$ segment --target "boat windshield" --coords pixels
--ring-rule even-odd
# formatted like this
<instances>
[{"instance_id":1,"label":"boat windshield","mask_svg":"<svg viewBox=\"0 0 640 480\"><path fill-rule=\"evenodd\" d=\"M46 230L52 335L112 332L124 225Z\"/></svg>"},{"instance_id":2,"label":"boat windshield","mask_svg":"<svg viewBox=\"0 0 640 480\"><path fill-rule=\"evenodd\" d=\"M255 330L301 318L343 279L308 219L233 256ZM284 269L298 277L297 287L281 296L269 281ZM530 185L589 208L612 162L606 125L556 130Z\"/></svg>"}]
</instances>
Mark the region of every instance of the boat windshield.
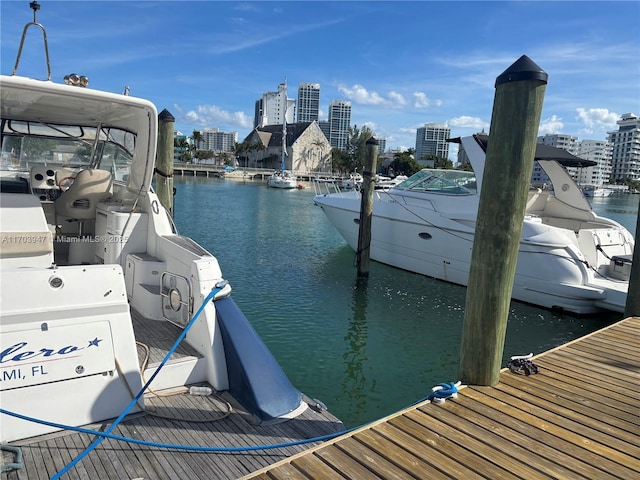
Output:
<instances>
[{"instance_id":1,"label":"boat windshield","mask_svg":"<svg viewBox=\"0 0 640 480\"><path fill-rule=\"evenodd\" d=\"M29 172L33 166L62 167L82 169L87 168L98 168L110 171L114 180L126 182L128 180L135 144L135 134L121 129L110 127L89 127L73 125L48 124L28 121L6 120L2 119L2 144L0 162L0 171Z\"/></svg>"},{"instance_id":2,"label":"boat windshield","mask_svg":"<svg viewBox=\"0 0 640 480\"><path fill-rule=\"evenodd\" d=\"M452 195L469 195L477 193L477 184L475 174L472 172L456 170L445 170L423 169L394 187L395 190L402 190L445 194Z\"/></svg>"}]
</instances>

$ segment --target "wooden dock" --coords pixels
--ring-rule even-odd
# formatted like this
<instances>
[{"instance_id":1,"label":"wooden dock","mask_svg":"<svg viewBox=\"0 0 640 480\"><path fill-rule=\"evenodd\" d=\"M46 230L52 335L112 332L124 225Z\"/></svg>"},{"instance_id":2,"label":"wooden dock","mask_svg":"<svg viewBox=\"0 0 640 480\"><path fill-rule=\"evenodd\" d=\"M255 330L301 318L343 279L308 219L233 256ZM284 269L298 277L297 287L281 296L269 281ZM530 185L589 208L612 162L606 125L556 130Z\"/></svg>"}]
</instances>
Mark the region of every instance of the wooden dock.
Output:
<instances>
[{"instance_id":1,"label":"wooden dock","mask_svg":"<svg viewBox=\"0 0 640 480\"><path fill-rule=\"evenodd\" d=\"M631 317L592 334L535 357L532 361L541 368L538 374L526 376L504 370L496 387L467 387L460 390L458 397L441 404L422 403L344 436L308 450L242 478L266 480L289 479L492 479L640 479L640 317Z\"/></svg>"},{"instance_id":2,"label":"wooden dock","mask_svg":"<svg viewBox=\"0 0 640 480\"><path fill-rule=\"evenodd\" d=\"M452 479L632 479L640 477L640 317L633 317L533 358L541 372L527 377L504 370L496 387L464 387L455 398L440 405L424 402L331 441L255 451L207 452L172 450L157 446L143 446L107 439L61 478L68 479L262 479ZM296 419L270 426L257 425L238 408L226 415L225 397L196 397L183 394L147 399L154 412L128 416L113 433L121 436L163 443L198 446L251 446L293 441L339 431L342 425L328 413L311 409ZM1 473L0 479L47 479L59 472L96 438L85 433L60 432L12 444L21 448L24 467ZM2 452L3 464L12 463L9 452ZM86 427L105 430L109 423Z\"/></svg>"},{"instance_id":3,"label":"wooden dock","mask_svg":"<svg viewBox=\"0 0 640 480\"><path fill-rule=\"evenodd\" d=\"M187 387L145 393L145 413L128 415L112 433L119 436L160 444L196 447L190 450L179 450L153 445L140 445L113 439L106 439L60 478L66 479L153 480L196 479L236 479L320 443L286 444L344 431L344 425L325 409L317 408L319 402L303 397L309 406L301 415L281 423L261 424L249 414L226 392L207 396L189 395ZM14 452L3 450L0 454L2 466L22 463L22 467L0 472L0 480L48 480L62 471L97 438L93 435L68 430L49 434L14 442L9 446L18 448L22 455L22 462L18 462ZM132 311L133 326L138 340L145 339L138 347L139 359L148 379L182 330L170 323L150 320ZM181 344L165 367L175 368L199 355L189 344ZM110 426L111 420L84 427L89 430L104 431ZM282 443L280 448L244 451L242 447L269 446ZM198 451L198 447L231 447L226 451L211 452Z\"/></svg>"}]
</instances>

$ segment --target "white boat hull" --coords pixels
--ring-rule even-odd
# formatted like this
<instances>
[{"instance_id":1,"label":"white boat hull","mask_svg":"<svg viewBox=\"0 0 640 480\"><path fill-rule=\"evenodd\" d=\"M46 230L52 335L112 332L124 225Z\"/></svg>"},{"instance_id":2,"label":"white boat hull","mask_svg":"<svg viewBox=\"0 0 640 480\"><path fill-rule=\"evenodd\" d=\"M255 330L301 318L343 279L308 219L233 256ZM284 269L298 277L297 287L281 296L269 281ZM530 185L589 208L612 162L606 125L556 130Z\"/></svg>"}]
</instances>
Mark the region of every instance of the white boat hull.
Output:
<instances>
[{"instance_id":1,"label":"white boat hull","mask_svg":"<svg viewBox=\"0 0 640 480\"><path fill-rule=\"evenodd\" d=\"M559 228L545 223L537 215L527 215L524 222L512 294L514 299L547 308L582 314L594 313L604 309L623 312L628 282L608 277L608 262L597 249L596 245L602 245L609 255L630 255L633 251L633 240L623 227L605 219L583 222L578 234L566 228ZM398 195L391 192L376 191L374 198L371 232L370 259L402 269L464 286L468 285L477 207L477 196L435 196L426 201L417 195ZM353 249L357 251L361 195L357 192L342 193L316 196L315 201L323 210L330 222ZM586 251L591 251L587 259Z\"/></svg>"}]
</instances>

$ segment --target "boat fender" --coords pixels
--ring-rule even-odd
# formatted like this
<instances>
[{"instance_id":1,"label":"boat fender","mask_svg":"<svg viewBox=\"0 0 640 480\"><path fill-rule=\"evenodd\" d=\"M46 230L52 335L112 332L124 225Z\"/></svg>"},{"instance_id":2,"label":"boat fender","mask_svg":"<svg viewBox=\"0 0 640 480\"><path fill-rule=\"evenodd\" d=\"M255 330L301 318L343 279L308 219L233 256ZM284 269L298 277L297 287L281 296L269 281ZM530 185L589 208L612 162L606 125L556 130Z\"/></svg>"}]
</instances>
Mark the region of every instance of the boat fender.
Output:
<instances>
[{"instance_id":1,"label":"boat fender","mask_svg":"<svg viewBox=\"0 0 640 480\"><path fill-rule=\"evenodd\" d=\"M440 404L444 403L446 399L453 398L457 398L457 393L461 383L459 380L457 383L449 382L441 383L436 386L432 388L432 393L426 398L433 403Z\"/></svg>"},{"instance_id":2,"label":"boat fender","mask_svg":"<svg viewBox=\"0 0 640 480\"><path fill-rule=\"evenodd\" d=\"M533 353L522 356L512 356L507 364L507 368L513 373L519 374L523 374L527 376L539 373L539 367L530 360L533 356Z\"/></svg>"}]
</instances>

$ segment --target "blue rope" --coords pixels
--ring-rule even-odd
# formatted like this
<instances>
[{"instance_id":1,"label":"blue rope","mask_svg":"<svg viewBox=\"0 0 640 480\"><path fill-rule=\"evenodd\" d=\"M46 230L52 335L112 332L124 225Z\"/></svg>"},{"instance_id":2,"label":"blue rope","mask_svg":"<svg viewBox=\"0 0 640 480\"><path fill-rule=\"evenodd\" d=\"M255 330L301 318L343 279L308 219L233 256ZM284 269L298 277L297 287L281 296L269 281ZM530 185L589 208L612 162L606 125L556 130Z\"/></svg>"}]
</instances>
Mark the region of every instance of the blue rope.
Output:
<instances>
[{"instance_id":1,"label":"blue rope","mask_svg":"<svg viewBox=\"0 0 640 480\"><path fill-rule=\"evenodd\" d=\"M196 313L186 326L181 334L153 374L129 404L115 421L110 426L105 433L111 433L137 403L143 394L172 355L186 335L188 331L209 302L214 298L214 296L222 290L223 286L216 286L207 296ZM52 478L52 480L59 479L63 474L67 472L94 449L104 440L105 436L98 436L89 446Z\"/></svg>"},{"instance_id":2,"label":"blue rope","mask_svg":"<svg viewBox=\"0 0 640 480\"><path fill-rule=\"evenodd\" d=\"M112 434L108 432L101 432L80 427L76 427L43 420L23 415L0 408L0 414L5 414L17 418L64 430L73 431L97 436L103 439L107 438L128 443L172 450L192 451L214 453L242 452L283 448L332 439L347 434L364 427L369 424L365 424L343 431L316 437L283 443L267 445L261 445L238 447L206 446L194 446L160 443L131 438ZM414 405L428 400L432 401L437 398L444 399L456 396L461 382L448 382L439 384L432 389L433 393L414 403Z\"/></svg>"},{"instance_id":3,"label":"blue rope","mask_svg":"<svg viewBox=\"0 0 640 480\"><path fill-rule=\"evenodd\" d=\"M15 461L11 463L3 464L0 469L0 472L6 472L12 470L17 470L23 468L22 451L19 447L17 447L6 445L0 445L0 450L5 451L11 452L15 454Z\"/></svg>"},{"instance_id":4,"label":"blue rope","mask_svg":"<svg viewBox=\"0 0 640 480\"><path fill-rule=\"evenodd\" d=\"M448 382L444 383L441 383L432 389L432 393L426 397L426 400L432 401L434 403L443 403L446 399L451 398L456 398L458 391L458 386L460 386L460 382L456 383L452 382Z\"/></svg>"},{"instance_id":5,"label":"blue rope","mask_svg":"<svg viewBox=\"0 0 640 480\"><path fill-rule=\"evenodd\" d=\"M355 427L351 429L322 436L283 443L267 445L261 445L240 447L200 446L193 446L161 443L142 440L84 428L71 426L25 416L17 413L4 410L0 408L0 413L24 420L33 422L60 429L93 435L103 438L111 439L139 445L177 450L194 451L214 453L252 451L273 449L299 445L331 439L353 431L362 426Z\"/></svg>"}]
</instances>

